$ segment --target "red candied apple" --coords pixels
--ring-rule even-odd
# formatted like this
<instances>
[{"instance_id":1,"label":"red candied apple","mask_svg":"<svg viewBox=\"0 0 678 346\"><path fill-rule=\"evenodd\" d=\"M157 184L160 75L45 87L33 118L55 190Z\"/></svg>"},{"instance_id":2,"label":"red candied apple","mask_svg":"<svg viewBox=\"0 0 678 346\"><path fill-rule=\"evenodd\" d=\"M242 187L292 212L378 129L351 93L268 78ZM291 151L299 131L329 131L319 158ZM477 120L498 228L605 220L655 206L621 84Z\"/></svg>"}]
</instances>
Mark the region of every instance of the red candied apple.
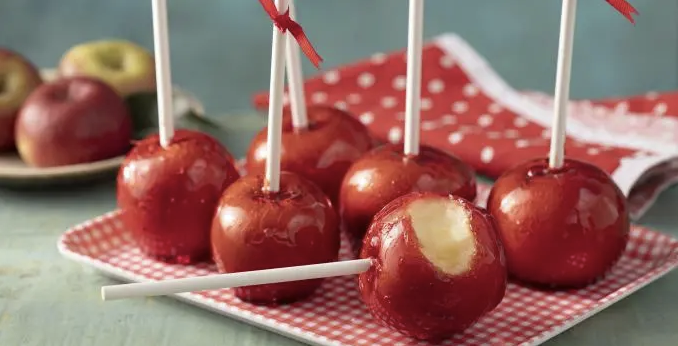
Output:
<instances>
[{"instance_id":1,"label":"red candied apple","mask_svg":"<svg viewBox=\"0 0 678 346\"><path fill-rule=\"evenodd\" d=\"M181 129L176 131L171 143L166 149L160 145L159 135L155 134L137 142L126 158L118 174L117 199L125 227L131 231L134 239L143 253L166 262L187 264L210 258L210 233L211 223L221 192L239 177L231 155L218 141L203 133Z\"/></svg>"},{"instance_id":2,"label":"red candied apple","mask_svg":"<svg viewBox=\"0 0 678 346\"><path fill-rule=\"evenodd\" d=\"M374 259L373 266L359 277L359 288L363 300L375 318L406 335L419 339L432 340L443 339L466 329L501 302L506 291L507 277L505 258L492 218L485 210L458 196L414 192L396 199L383 208L374 218L363 241L361 257Z\"/></svg>"},{"instance_id":3,"label":"red candied apple","mask_svg":"<svg viewBox=\"0 0 678 346\"><path fill-rule=\"evenodd\" d=\"M537 159L522 164L505 172L495 183L488 199L488 210L494 216L506 253L509 273L516 278L525 282L539 285L574 288L589 284L604 275L609 268L615 264L625 249L628 239L630 226L626 199L609 175L595 166L579 161L566 159L562 168L550 170L547 159Z\"/></svg>"},{"instance_id":4,"label":"red candied apple","mask_svg":"<svg viewBox=\"0 0 678 346\"><path fill-rule=\"evenodd\" d=\"M283 113L283 128L281 152L281 170L296 173L316 183L330 198L332 202L336 205L341 182L351 164L372 148L374 141L365 126L349 114L341 110L325 106L311 106L307 110L310 126L306 129L295 129L292 124L290 108L286 108ZM251 174L264 174L267 155L267 132L265 128L254 137L247 154L247 171Z\"/></svg>"},{"instance_id":5,"label":"red candied apple","mask_svg":"<svg viewBox=\"0 0 678 346\"><path fill-rule=\"evenodd\" d=\"M474 171L467 165L455 157L440 150L426 146L421 146L419 156L404 156L401 145L388 144L376 148L367 153L354 163L345 175L340 192L340 214L345 230L357 240L361 240L374 215L387 204L398 197L414 191L431 192L457 195L470 201L474 201L476 197L476 183Z\"/></svg>"},{"instance_id":6,"label":"red candied apple","mask_svg":"<svg viewBox=\"0 0 678 346\"><path fill-rule=\"evenodd\" d=\"M222 195L212 226L212 243L214 259L220 272L229 273L331 262L337 260L340 243L340 235L337 216L327 196L312 182L294 173L282 172L280 178L280 188L277 193L264 192L264 177L260 175L247 175L230 186ZM321 284L323 279L319 279L236 288L235 293L240 299L259 304L271 304L292 302L310 296Z\"/></svg>"},{"instance_id":7,"label":"red candied apple","mask_svg":"<svg viewBox=\"0 0 678 346\"><path fill-rule=\"evenodd\" d=\"M51 167L84 163L102 160L125 154L129 149L133 130L131 116L123 99L109 86L101 81L84 77L61 79L41 85L26 99L17 119L15 130L17 150L26 164L36 167Z\"/></svg>"},{"instance_id":8,"label":"red candied apple","mask_svg":"<svg viewBox=\"0 0 678 346\"><path fill-rule=\"evenodd\" d=\"M41 77L36 67L27 59L18 53L4 48L0 48L0 151L10 150L15 147L15 140L14 131L17 114L23 103L30 93L42 83Z\"/></svg>"}]
</instances>

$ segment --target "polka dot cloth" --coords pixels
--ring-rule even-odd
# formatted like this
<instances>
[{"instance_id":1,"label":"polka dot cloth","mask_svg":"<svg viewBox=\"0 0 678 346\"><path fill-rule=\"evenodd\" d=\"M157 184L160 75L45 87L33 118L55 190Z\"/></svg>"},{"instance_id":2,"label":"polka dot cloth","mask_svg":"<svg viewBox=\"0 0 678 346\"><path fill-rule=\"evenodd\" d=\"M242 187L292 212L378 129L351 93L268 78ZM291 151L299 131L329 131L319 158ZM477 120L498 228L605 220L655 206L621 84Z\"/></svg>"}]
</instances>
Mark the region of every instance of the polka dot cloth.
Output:
<instances>
[{"instance_id":1,"label":"polka dot cloth","mask_svg":"<svg viewBox=\"0 0 678 346\"><path fill-rule=\"evenodd\" d=\"M424 45L422 61L421 142L455 154L482 174L495 179L510 167L526 160L549 155L550 129L553 105L550 96L534 93L520 93L510 88L472 48L456 35L446 34ZM657 194L678 179L678 169L668 169L678 156L678 92L661 94L651 93L630 98L572 102L568 119L568 138L565 151L568 157L591 162L611 174L624 193L630 197L632 216L637 219L654 201ZM403 142L406 77L405 51L399 51L388 54L377 54L368 59L327 71L307 80L304 86L311 104L331 105L347 110L367 126L382 141ZM254 96L254 105L263 111L267 106L268 93Z\"/></svg>"},{"instance_id":2,"label":"polka dot cloth","mask_svg":"<svg viewBox=\"0 0 678 346\"><path fill-rule=\"evenodd\" d=\"M509 285L506 297L497 308L464 333L442 343L442 345L472 346L489 345L537 345L573 326L592 314L623 298L678 266L678 241L653 230L640 227L633 227L629 246L624 256L604 280L585 289L560 292L543 292L513 284ZM329 278L315 295L305 301L273 308L256 306L240 301L227 289L184 294L182 298L187 302L314 345L333 346L401 346L428 345L403 336L377 323L362 304L357 291L355 277ZM127 230L123 229L117 211L73 227L62 235L58 245L62 254L71 259L96 268L109 275L126 281L139 282L206 275L216 273L215 266L209 262L190 266L170 265L144 257L135 247ZM348 242L344 239L340 256L343 260L351 258ZM488 187L483 185L478 193L482 202L487 195Z\"/></svg>"}]
</instances>

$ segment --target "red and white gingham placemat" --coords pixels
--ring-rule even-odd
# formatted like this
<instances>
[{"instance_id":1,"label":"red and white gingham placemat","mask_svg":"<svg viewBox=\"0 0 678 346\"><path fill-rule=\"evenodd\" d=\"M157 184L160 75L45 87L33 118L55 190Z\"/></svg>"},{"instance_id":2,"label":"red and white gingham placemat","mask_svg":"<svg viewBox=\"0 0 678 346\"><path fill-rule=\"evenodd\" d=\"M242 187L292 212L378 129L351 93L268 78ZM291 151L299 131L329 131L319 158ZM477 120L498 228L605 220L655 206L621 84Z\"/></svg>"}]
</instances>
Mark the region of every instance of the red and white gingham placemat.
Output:
<instances>
[{"instance_id":1,"label":"red and white gingham placemat","mask_svg":"<svg viewBox=\"0 0 678 346\"><path fill-rule=\"evenodd\" d=\"M661 233L640 227L633 227L629 246L625 254L606 279L585 289L560 292L545 292L510 284L505 298L497 308L464 333L444 342L443 345L475 346L486 345L537 345L560 333L662 276L678 266L678 241ZM317 293L308 300L273 308L257 306L238 301L229 289L181 294L176 297L193 305L241 320L312 345L333 346L385 346L428 345L403 336L375 322L360 301L355 277L329 278ZM126 281L139 282L204 275L216 273L215 266L209 263L188 266L167 264L144 257L134 246L130 234L122 226L116 211L73 227L62 235L58 244L59 251L66 257L96 268L108 275ZM350 247L344 238L340 257L347 260L351 255ZM488 191L487 185L480 185L479 200L483 203Z\"/></svg>"},{"instance_id":2,"label":"red and white gingham placemat","mask_svg":"<svg viewBox=\"0 0 678 346\"><path fill-rule=\"evenodd\" d=\"M543 94L519 92L508 85L470 45L457 35L446 34L435 38L424 46L422 60L422 142L455 154L482 174L495 178L512 166L535 157L548 155L553 106L551 98ZM567 156L593 163L609 173L629 199L632 218L638 219L655 200L656 195L678 179L678 92L668 93L650 93L640 96L594 101L574 101L569 109L566 151ZM309 104L328 104L347 110L364 123L380 140L396 142L403 140L406 73L405 51L375 54L370 58L330 70L308 79L304 86ZM268 102L267 92L254 96L254 105L263 110Z\"/></svg>"}]
</instances>

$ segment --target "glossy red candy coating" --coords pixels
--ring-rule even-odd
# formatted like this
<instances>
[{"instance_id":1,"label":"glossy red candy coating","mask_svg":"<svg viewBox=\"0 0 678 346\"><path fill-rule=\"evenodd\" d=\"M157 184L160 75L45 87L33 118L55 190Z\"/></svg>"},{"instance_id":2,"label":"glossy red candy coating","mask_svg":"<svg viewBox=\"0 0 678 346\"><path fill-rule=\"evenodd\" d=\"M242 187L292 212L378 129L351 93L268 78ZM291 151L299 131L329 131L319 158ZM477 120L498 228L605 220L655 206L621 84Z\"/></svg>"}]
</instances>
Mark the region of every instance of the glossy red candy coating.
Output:
<instances>
[{"instance_id":1,"label":"glossy red candy coating","mask_svg":"<svg viewBox=\"0 0 678 346\"><path fill-rule=\"evenodd\" d=\"M506 251L509 272L518 279L535 284L559 287L577 287L589 284L602 276L621 256L627 244L630 226L626 199L609 175L595 166L579 161L566 159L562 169L550 170L547 159L537 159L517 166L504 174L495 182L488 201L488 209L495 219Z\"/></svg>"},{"instance_id":2,"label":"glossy red candy coating","mask_svg":"<svg viewBox=\"0 0 678 346\"><path fill-rule=\"evenodd\" d=\"M237 179L239 175L234 166L231 154L216 140L203 133L186 130L177 130L170 146L165 149L161 147L158 134L152 135L137 143L127 156L118 174L117 195L118 205L122 212L122 220L131 233L143 253L167 262L190 263L210 258L210 230L212 218L222 191Z\"/></svg>"},{"instance_id":3,"label":"glossy red candy coating","mask_svg":"<svg viewBox=\"0 0 678 346\"><path fill-rule=\"evenodd\" d=\"M361 240L374 215L387 204L396 198L415 191L457 195L470 201L475 201L477 190L475 173L469 166L457 158L440 150L426 146L421 146L419 155L412 157L404 156L401 145L388 144L376 148L367 153L353 164L345 176L340 190L340 214L344 228L354 239Z\"/></svg>"},{"instance_id":4,"label":"glossy red candy coating","mask_svg":"<svg viewBox=\"0 0 678 346\"><path fill-rule=\"evenodd\" d=\"M375 318L406 335L419 339L436 340L448 337L466 329L486 313L494 309L504 297L507 284L507 275L504 256L492 218L486 211L459 197L439 195L430 193L412 193L394 200L376 215L363 241L361 257L374 259L374 265L366 272L359 276L359 288L363 300ZM463 207L469 215L471 231L475 237L475 252L469 272L451 275L436 267L423 254L409 215L406 211L407 205L421 198L438 199L451 199Z\"/></svg>"},{"instance_id":5,"label":"glossy red candy coating","mask_svg":"<svg viewBox=\"0 0 678 346\"><path fill-rule=\"evenodd\" d=\"M373 147L374 141L365 126L349 114L341 110L324 106L311 106L306 110L310 126L306 129L295 129L292 124L290 111L287 107L283 113L283 128L281 152L281 169L301 175L317 184L336 206L341 182L345 173L353 162ZM247 171L251 174L263 174L265 170L267 137L267 129L263 128L254 138L247 153Z\"/></svg>"},{"instance_id":6,"label":"glossy red candy coating","mask_svg":"<svg viewBox=\"0 0 678 346\"><path fill-rule=\"evenodd\" d=\"M222 195L212 226L212 243L214 258L220 272L228 273L331 262L338 259L340 240L338 217L328 198L315 184L297 174L282 172L279 192L271 194L263 191L264 179L262 175L247 175L230 186ZM235 288L235 293L240 299L260 304L271 304L292 302L309 296L321 285L322 279Z\"/></svg>"}]
</instances>

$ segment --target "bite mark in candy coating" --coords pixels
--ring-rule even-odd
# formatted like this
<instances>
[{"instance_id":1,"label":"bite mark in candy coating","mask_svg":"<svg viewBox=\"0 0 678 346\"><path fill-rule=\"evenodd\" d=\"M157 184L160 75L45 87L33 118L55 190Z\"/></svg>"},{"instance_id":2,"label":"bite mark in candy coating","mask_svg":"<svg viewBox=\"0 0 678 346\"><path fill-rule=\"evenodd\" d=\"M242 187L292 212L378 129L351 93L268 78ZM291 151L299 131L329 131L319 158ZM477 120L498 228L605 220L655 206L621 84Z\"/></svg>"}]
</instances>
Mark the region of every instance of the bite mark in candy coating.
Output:
<instances>
[{"instance_id":1,"label":"bite mark in candy coating","mask_svg":"<svg viewBox=\"0 0 678 346\"><path fill-rule=\"evenodd\" d=\"M361 257L374 259L374 265L359 277L359 288L363 300L375 317L383 323L405 334L418 339L439 340L464 330L497 306L505 294L507 279L504 254L491 216L483 210L467 200L454 196L429 193L412 193L394 200L376 215L365 237Z\"/></svg>"}]
</instances>

